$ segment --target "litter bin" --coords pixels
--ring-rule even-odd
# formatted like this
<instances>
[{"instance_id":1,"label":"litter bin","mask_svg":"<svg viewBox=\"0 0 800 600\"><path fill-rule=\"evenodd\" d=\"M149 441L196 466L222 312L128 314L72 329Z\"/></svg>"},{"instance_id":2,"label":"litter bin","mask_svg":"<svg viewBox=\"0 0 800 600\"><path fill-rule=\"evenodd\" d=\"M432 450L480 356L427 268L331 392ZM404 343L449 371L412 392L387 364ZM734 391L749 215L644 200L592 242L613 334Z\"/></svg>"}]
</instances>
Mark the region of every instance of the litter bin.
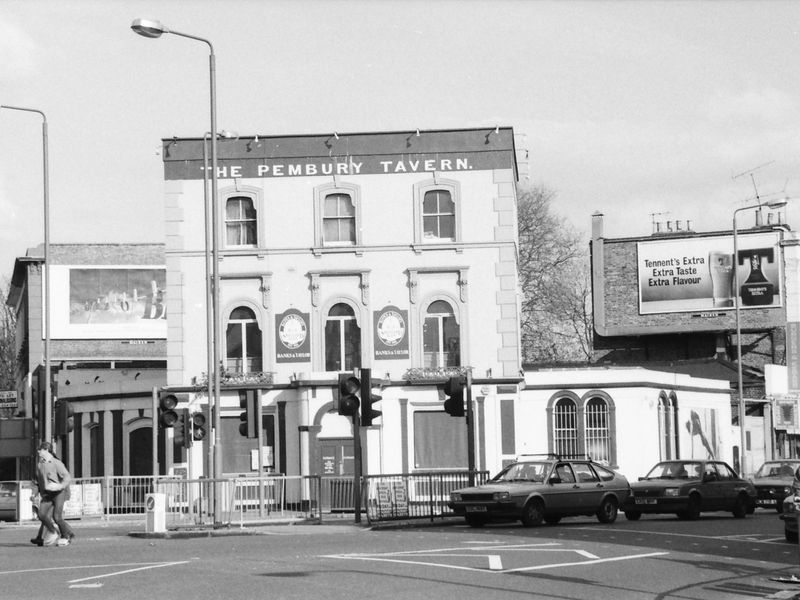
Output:
<instances>
[{"instance_id":1,"label":"litter bin","mask_svg":"<svg viewBox=\"0 0 800 600\"><path fill-rule=\"evenodd\" d=\"M166 531L165 518L166 495L162 493L151 493L146 495L145 499L146 521L146 533L161 533Z\"/></svg>"}]
</instances>

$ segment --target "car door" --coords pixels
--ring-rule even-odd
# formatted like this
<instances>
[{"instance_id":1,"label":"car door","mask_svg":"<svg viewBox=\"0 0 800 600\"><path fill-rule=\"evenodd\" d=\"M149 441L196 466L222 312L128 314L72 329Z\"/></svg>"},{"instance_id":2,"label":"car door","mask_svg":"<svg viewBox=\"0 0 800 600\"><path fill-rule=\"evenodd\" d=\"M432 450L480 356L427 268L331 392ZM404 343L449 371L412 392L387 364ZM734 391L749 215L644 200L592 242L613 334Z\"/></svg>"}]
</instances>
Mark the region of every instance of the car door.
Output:
<instances>
[{"instance_id":1,"label":"car door","mask_svg":"<svg viewBox=\"0 0 800 600\"><path fill-rule=\"evenodd\" d=\"M723 463L716 463L716 467L719 474L719 480L723 490L723 510L733 510L740 491L745 484L727 464Z\"/></svg>"},{"instance_id":2,"label":"car door","mask_svg":"<svg viewBox=\"0 0 800 600\"><path fill-rule=\"evenodd\" d=\"M547 492L548 498L546 499L547 511L560 514L572 514L580 512L579 503L579 486L577 482L573 471L569 463L557 463L553 473L555 479L551 478L551 483Z\"/></svg>"},{"instance_id":3,"label":"car door","mask_svg":"<svg viewBox=\"0 0 800 600\"><path fill-rule=\"evenodd\" d=\"M727 482L722 479L715 463L711 462L705 462L704 467L702 481L700 485L702 497L703 497L702 506L703 510L722 510L726 508L726 495Z\"/></svg>"},{"instance_id":4,"label":"car door","mask_svg":"<svg viewBox=\"0 0 800 600\"><path fill-rule=\"evenodd\" d=\"M576 503L582 512L594 512L598 507L605 491L599 478L588 463L580 462L573 462L572 466L576 481L578 487L576 491Z\"/></svg>"}]
</instances>

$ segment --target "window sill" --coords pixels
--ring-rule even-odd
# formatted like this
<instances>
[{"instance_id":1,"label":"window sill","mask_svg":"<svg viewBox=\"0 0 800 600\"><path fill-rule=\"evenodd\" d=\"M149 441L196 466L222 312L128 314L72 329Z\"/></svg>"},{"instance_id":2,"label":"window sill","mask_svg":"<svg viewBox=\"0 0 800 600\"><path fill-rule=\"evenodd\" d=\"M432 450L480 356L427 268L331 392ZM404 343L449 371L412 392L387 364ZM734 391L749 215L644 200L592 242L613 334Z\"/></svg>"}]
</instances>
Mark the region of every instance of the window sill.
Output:
<instances>
[{"instance_id":1,"label":"window sill","mask_svg":"<svg viewBox=\"0 0 800 600\"><path fill-rule=\"evenodd\" d=\"M350 245L352 246L336 246L314 247L312 249L313 254L318 257L327 254L354 254L357 256L361 256L365 253L363 247Z\"/></svg>"},{"instance_id":2,"label":"window sill","mask_svg":"<svg viewBox=\"0 0 800 600\"><path fill-rule=\"evenodd\" d=\"M420 254L426 251L445 250L454 250L458 253L463 253L463 245L458 242L453 242L449 241L447 242L424 242L412 244L412 249L416 254Z\"/></svg>"}]
</instances>

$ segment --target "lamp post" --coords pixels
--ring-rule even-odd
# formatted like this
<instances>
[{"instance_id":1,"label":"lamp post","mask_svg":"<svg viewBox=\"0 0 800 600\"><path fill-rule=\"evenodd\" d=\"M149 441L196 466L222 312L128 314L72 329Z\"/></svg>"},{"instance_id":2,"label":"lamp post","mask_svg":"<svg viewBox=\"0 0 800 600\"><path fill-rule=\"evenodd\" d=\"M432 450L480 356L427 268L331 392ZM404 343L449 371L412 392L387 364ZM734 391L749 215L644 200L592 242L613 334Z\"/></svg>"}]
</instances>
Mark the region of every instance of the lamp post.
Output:
<instances>
[{"instance_id":1,"label":"lamp post","mask_svg":"<svg viewBox=\"0 0 800 600\"><path fill-rule=\"evenodd\" d=\"M213 378L213 395L209 396L210 407L213 417L213 435L209 436L214 452L213 478L218 478L222 472L220 404L220 370L219 289L218 214L219 210L217 199L217 135L211 135L211 183L212 221L211 228L213 281L211 291L213 342L213 370L209 374L209 382ZM216 132L216 73L214 49L212 43L207 39L169 29L157 20L143 19L135 19L131 25L131 29L138 34L148 38L157 38L166 33L202 42L209 46L210 99L210 132ZM220 502L214 501L215 522L221 521ZM220 496L215 494L217 501Z\"/></svg>"},{"instance_id":2,"label":"lamp post","mask_svg":"<svg viewBox=\"0 0 800 600\"><path fill-rule=\"evenodd\" d=\"M740 288L738 272L738 245L737 216L739 212L754 209L760 209L764 206L770 209L775 209L783 207L788 203L788 198L767 203L737 208L733 214L733 253L734 289L733 293L735 312L737 360L738 407L740 432L740 451L739 455L740 467L740 476L745 477L745 462L746 432L745 428L746 406L743 389L742 349L741 336L740 303Z\"/></svg>"},{"instance_id":3,"label":"lamp post","mask_svg":"<svg viewBox=\"0 0 800 600\"><path fill-rule=\"evenodd\" d=\"M6 109L36 113L42 117L43 163L44 244L44 305L43 310L44 338L44 348L43 355L45 374L44 430L41 434L40 440L51 441L52 435L52 403L50 349L50 250L49 220L49 171L48 148L48 131L46 115L41 110L23 107L4 105L0 105L0 109Z\"/></svg>"}]
</instances>

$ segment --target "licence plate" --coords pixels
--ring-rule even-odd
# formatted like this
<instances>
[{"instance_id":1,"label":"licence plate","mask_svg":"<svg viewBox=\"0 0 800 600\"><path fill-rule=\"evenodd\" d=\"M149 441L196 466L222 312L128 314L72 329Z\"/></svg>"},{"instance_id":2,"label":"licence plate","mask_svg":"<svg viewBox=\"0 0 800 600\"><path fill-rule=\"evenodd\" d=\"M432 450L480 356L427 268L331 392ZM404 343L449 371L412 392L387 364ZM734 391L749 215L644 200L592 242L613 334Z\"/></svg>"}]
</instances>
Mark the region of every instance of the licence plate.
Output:
<instances>
[{"instance_id":1,"label":"licence plate","mask_svg":"<svg viewBox=\"0 0 800 600\"><path fill-rule=\"evenodd\" d=\"M777 499L762 499L757 501L758 504L773 505L777 504Z\"/></svg>"},{"instance_id":2,"label":"licence plate","mask_svg":"<svg viewBox=\"0 0 800 600\"><path fill-rule=\"evenodd\" d=\"M635 498L635 503L638 504L657 504L657 499L653 498Z\"/></svg>"},{"instance_id":3,"label":"licence plate","mask_svg":"<svg viewBox=\"0 0 800 600\"><path fill-rule=\"evenodd\" d=\"M487 508L484 506L467 506L466 508L466 512L487 512Z\"/></svg>"}]
</instances>

